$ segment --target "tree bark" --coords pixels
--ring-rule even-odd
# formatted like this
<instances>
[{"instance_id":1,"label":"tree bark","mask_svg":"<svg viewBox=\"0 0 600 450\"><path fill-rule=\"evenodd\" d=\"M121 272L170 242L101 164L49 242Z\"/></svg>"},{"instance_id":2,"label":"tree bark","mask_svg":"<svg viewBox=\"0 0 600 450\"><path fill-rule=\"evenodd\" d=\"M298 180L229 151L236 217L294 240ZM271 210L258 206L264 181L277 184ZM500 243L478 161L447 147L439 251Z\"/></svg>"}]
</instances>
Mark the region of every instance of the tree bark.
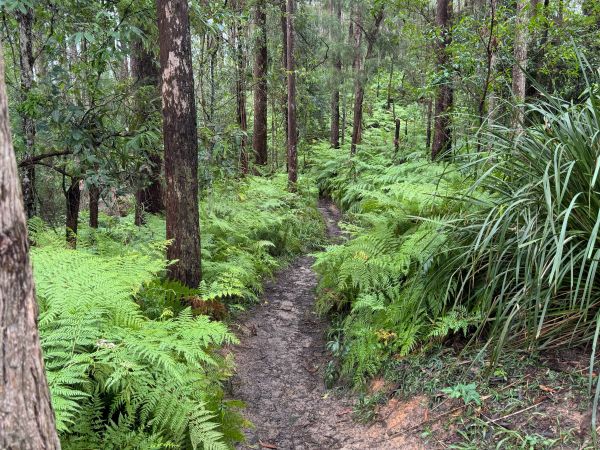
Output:
<instances>
[{"instance_id":1,"label":"tree bark","mask_svg":"<svg viewBox=\"0 0 600 450\"><path fill-rule=\"evenodd\" d=\"M294 24L293 20L294 8L294 0L287 0L287 8L286 12L287 22L287 62L288 120L287 156L288 164L288 182L290 190L294 191L296 189L297 177L297 137L296 114L296 99L295 70L294 45Z\"/></svg>"},{"instance_id":2,"label":"tree bark","mask_svg":"<svg viewBox=\"0 0 600 450\"><path fill-rule=\"evenodd\" d=\"M430 99L428 99L427 104L427 117L426 140L426 146L427 152L431 150L432 125L433 105L433 101Z\"/></svg>"},{"instance_id":3,"label":"tree bark","mask_svg":"<svg viewBox=\"0 0 600 450\"><path fill-rule=\"evenodd\" d=\"M395 153L397 153L399 149L400 130L401 122L399 118L395 119L395 128L394 143Z\"/></svg>"},{"instance_id":4,"label":"tree bark","mask_svg":"<svg viewBox=\"0 0 600 450\"><path fill-rule=\"evenodd\" d=\"M367 70L368 61L371 59L375 42L379 32L380 25L383 19L384 10L383 6L375 12L373 25L369 31L365 33L367 41L367 49L364 60L364 64L362 64L360 51L362 36L362 26L360 13L358 7L356 15L356 24L354 28L355 37L354 41L355 49L355 53L354 66L356 75L355 86L353 128L351 146L351 154L355 154L357 146L362 142L362 123L364 95L364 87L367 82L368 75Z\"/></svg>"},{"instance_id":5,"label":"tree bark","mask_svg":"<svg viewBox=\"0 0 600 450\"><path fill-rule=\"evenodd\" d=\"M517 104L513 118L513 126L517 132L522 130L524 117L524 109L522 105L525 99L526 89L526 77L525 72L528 59L528 43L529 39L527 6L528 0L516 0L516 18L514 40L514 62L512 70L512 91L514 100Z\"/></svg>"},{"instance_id":6,"label":"tree bark","mask_svg":"<svg viewBox=\"0 0 600 450\"><path fill-rule=\"evenodd\" d=\"M66 220L65 224L66 236L66 241L69 247L75 249L77 244L78 221L80 208L81 191L80 190L80 178L72 178L69 188L65 191L66 207Z\"/></svg>"},{"instance_id":7,"label":"tree bark","mask_svg":"<svg viewBox=\"0 0 600 450\"><path fill-rule=\"evenodd\" d=\"M287 150L288 128L288 109L287 86L287 68L288 64L287 33L287 0L280 0L281 18L282 40L282 66L283 74L282 81L284 85L282 100L282 106L284 129L285 146Z\"/></svg>"},{"instance_id":8,"label":"tree bark","mask_svg":"<svg viewBox=\"0 0 600 450\"><path fill-rule=\"evenodd\" d=\"M3 54L0 48L0 334L0 448L19 450L50 450L61 449L55 428L54 414L51 406L49 390L44 371L44 367L37 327L37 305L34 292L33 276L28 254L27 228L23 202L18 180L17 167L9 128L8 105L4 74Z\"/></svg>"},{"instance_id":9,"label":"tree bark","mask_svg":"<svg viewBox=\"0 0 600 450\"><path fill-rule=\"evenodd\" d=\"M246 67L246 58L243 49L243 43L242 39L243 29L241 21L238 19L234 29L235 39L237 64L236 71L236 116L241 135L240 144L240 171L243 176L249 174L249 163L247 149L247 124L246 101L246 85L245 81ZM235 9L237 14L242 14L243 0L237 0L234 4Z\"/></svg>"},{"instance_id":10,"label":"tree bark","mask_svg":"<svg viewBox=\"0 0 600 450\"><path fill-rule=\"evenodd\" d=\"M330 142L332 147L336 149L340 148L340 85L342 76L341 72L342 68L342 64L341 55L339 49L336 49L333 61L332 82L331 113L331 125ZM334 10L335 8L335 15L340 25L342 20L342 7L341 0L331 0L331 13L333 17Z\"/></svg>"},{"instance_id":11,"label":"tree bark","mask_svg":"<svg viewBox=\"0 0 600 450\"><path fill-rule=\"evenodd\" d=\"M166 203L166 238L172 242L167 251L167 259L176 261L169 269L170 278L192 288L198 287L201 277L200 240L198 194L198 155L197 114L195 101L191 51L191 41L187 0L157 0L158 26L159 34L164 147L165 151Z\"/></svg>"},{"instance_id":12,"label":"tree bark","mask_svg":"<svg viewBox=\"0 0 600 450\"><path fill-rule=\"evenodd\" d=\"M450 152L452 139L451 134L451 126L449 114L453 104L453 89L451 84L451 80L448 76L438 88L435 104L435 111L433 141L431 153L432 160L434 160L439 156L448 154ZM436 24L441 34L436 50L437 64L437 69L439 72L447 70L448 61L447 48L451 42L451 24L452 4L452 0L437 0L436 17Z\"/></svg>"},{"instance_id":13,"label":"tree bark","mask_svg":"<svg viewBox=\"0 0 600 450\"><path fill-rule=\"evenodd\" d=\"M137 92L135 98L135 106L134 129L139 129L156 111L154 100L158 94L159 86L159 69L153 53L144 47L142 40L138 38L132 44L131 60L132 72L136 82ZM140 185L136 193L136 203L135 224L139 226L144 224L144 213L158 214L164 212L163 188L161 183L162 155L155 149L145 149L144 153L147 161L146 169L142 173L139 181Z\"/></svg>"},{"instance_id":14,"label":"tree bark","mask_svg":"<svg viewBox=\"0 0 600 450\"><path fill-rule=\"evenodd\" d=\"M32 89L34 74L33 37L33 28L34 14L32 7L24 6L24 12L17 10L16 16L19 24L20 64L20 75L21 101L26 102ZM22 179L22 186L26 213L28 218L32 217L36 214L35 191L35 165L29 165L23 170ZM35 152L34 150L36 131L35 121L27 111L21 112L22 129L25 143L25 159L33 157Z\"/></svg>"},{"instance_id":15,"label":"tree bark","mask_svg":"<svg viewBox=\"0 0 600 450\"><path fill-rule=\"evenodd\" d=\"M268 161L267 130L268 125L267 120L267 73L268 61L267 44L266 7L265 0L257 0L254 12L254 19L256 27L254 75L254 112L253 135L253 150L255 154L255 163L260 166L265 166Z\"/></svg>"},{"instance_id":16,"label":"tree bark","mask_svg":"<svg viewBox=\"0 0 600 450\"><path fill-rule=\"evenodd\" d=\"M92 228L97 229L98 225L99 207L100 191L99 187L95 186L90 186L89 191L89 226Z\"/></svg>"}]
</instances>

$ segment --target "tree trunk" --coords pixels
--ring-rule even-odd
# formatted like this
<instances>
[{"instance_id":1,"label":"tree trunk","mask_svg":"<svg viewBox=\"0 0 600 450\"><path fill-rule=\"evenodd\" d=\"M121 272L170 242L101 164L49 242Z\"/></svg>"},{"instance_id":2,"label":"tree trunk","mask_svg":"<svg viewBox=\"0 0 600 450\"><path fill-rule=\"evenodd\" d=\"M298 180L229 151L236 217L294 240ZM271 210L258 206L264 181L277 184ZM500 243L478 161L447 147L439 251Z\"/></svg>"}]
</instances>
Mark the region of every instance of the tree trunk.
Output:
<instances>
[{"instance_id":1,"label":"tree trunk","mask_svg":"<svg viewBox=\"0 0 600 450\"><path fill-rule=\"evenodd\" d=\"M144 124L156 111L154 100L158 94L159 84L159 76L158 67L152 52L145 48L140 38L133 41L131 61L133 76L136 81L137 92L135 98L135 106L134 129L140 129ZM142 173L139 182L139 187L136 193L136 203L135 224L139 226L144 223L144 213L156 214L164 212L163 188L161 183L162 155L155 149L145 149L144 151L147 162L146 168Z\"/></svg>"},{"instance_id":2,"label":"tree trunk","mask_svg":"<svg viewBox=\"0 0 600 450\"><path fill-rule=\"evenodd\" d=\"M450 78L443 80L441 84L438 88L435 104L435 110L433 144L431 152L432 160L435 160L438 156L450 153L452 139L450 118L449 114L453 103L453 91ZM437 0L436 19L436 24L441 34L436 50L438 72L444 71L447 67L448 63L448 57L447 48L451 42L451 35L450 26L452 10L452 4L451 0Z\"/></svg>"},{"instance_id":3,"label":"tree trunk","mask_svg":"<svg viewBox=\"0 0 600 450\"><path fill-rule=\"evenodd\" d=\"M37 305L34 292L33 276L28 254L27 226L22 197L18 182L17 167L9 128L8 105L4 74L3 54L0 48L0 193L0 279L0 327L2 331L0 344L0 448L19 450L60 450L43 362L37 327Z\"/></svg>"},{"instance_id":4,"label":"tree trunk","mask_svg":"<svg viewBox=\"0 0 600 450\"><path fill-rule=\"evenodd\" d=\"M516 19L514 37L514 62L512 70L512 91L514 99L517 105L513 119L513 127L518 131L522 130L524 115L524 109L522 105L525 99L526 89L526 78L525 73L528 57L528 44L529 36L528 29L527 0L517 0L516 5Z\"/></svg>"},{"instance_id":5,"label":"tree trunk","mask_svg":"<svg viewBox=\"0 0 600 450\"><path fill-rule=\"evenodd\" d=\"M267 33L265 4L265 0L258 0L255 6L254 17L256 28L254 73L254 112L253 135L253 150L255 154L255 163L260 166L265 166L268 161L267 132L268 127L267 118L267 68L268 64L267 41Z\"/></svg>"},{"instance_id":6,"label":"tree trunk","mask_svg":"<svg viewBox=\"0 0 600 450\"><path fill-rule=\"evenodd\" d=\"M360 9L356 7L355 22L353 29L353 39L354 53L353 68L355 75L355 80L353 118L353 125L351 141L351 154L355 154L357 145L361 142L362 106L364 94L361 77L362 75L361 68L361 51L362 37Z\"/></svg>"},{"instance_id":7,"label":"tree trunk","mask_svg":"<svg viewBox=\"0 0 600 450\"><path fill-rule=\"evenodd\" d=\"M166 199L166 238L172 242L167 251L167 259L178 261L169 267L169 277L189 287L196 288L201 279L200 240L198 194L198 156L197 115L195 101L191 51L191 41L187 0L157 0L158 23L162 88L163 131L165 154Z\"/></svg>"},{"instance_id":8,"label":"tree trunk","mask_svg":"<svg viewBox=\"0 0 600 450\"><path fill-rule=\"evenodd\" d=\"M342 77L341 71L342 69L342 61L339 49L336 49L333 61L332 82L331 115L331 125L330 142L332 147L336 149L340 148L340 85ZM342 7L341 0L331 0L331 14L333 15L335 8L335 15L340 25L342 21Z\"/></svg>"},{"instance_id":9,"label":"tree trunk","mask_svg":"<svg viewBox=\"0 0 600 450\"><path fill-rule=\"evenodd\" d=\"M235 86L236 98L236 117L238 126L241 134L240 139L240 172L243 177L249 173L249 163L247 151L247 125L246 102L246 85L245 81L246 67L246 59L243 47L243 26L241 20L237 18L237 22L234 24L233 31L235 38L236 66L236 82ZM243 8L243 0L236 0L233 4L234 10L236 14L241 15Z\"/></svg>"},{"instance_id":10,"label":"tree trunk","mask_svg":"<svg viewBox=\"0 0 600 450\"><path fill-rule=\"evenodd\" d=\"M99 202L100 196L100 191L99 187L95 186L90 186L89 191L89 225L91 228L98 229Z\"/></svg>"},{"instance_id":11,"label":"tree trunk","mask_svg":"<svg viewBox=\"0 0 600 450\"><path fill-rule=\"evenodd\" d=\"M427 117L426 140L426 146L427 152L431 150L432 125L433 105L433 101L430 99L428 99L427 104Z\"/></svg>"},{"instance_id":12,"label":"tree trunk","mask_svg":"<svg viewBox=\"0 0 600 450\"><path fill-rule=\"evenodd\" d=\"M65 224L66 234L66 241L69 247L75 249L77 244L78 221L80 208L80 201L81 197L80 182L80 178L73 178L69 187L65 192L66 206L66 220Z\"/></svg>"},{"instance_id":13,"label":"tree trunk","mask_svg":"<svg viewBox=\"0 0 600 450\"><path fill-rule=\"evenodd\" d=\"M20 77L21 101L26 102L32 89L34 74L33 38L32 31L34 18L33 11L31 7L24 6L24 12L17 10L16 16L19 24L20 62ZM36 214L35 193L35 165L29 165L24 168L22 179L22 186L26 213L28 218L32 217ZM25 159L34 156L34 150L36 130L35 121L27 111L21 112L22 128L25 144Z\"/></svg>"},{"instance_id":14,"label":"tree trunk","mask_svg":"<svg viewBox=\"0 0 600 450\"><path fill-rule=\"evenodd\" d=\"M400 130L401 122L399 118L395 119L395 134L394 141L395 153L397 153L399 149Z\"/></svg>"},{"instance_id":15,"label":"tree trunk","mask_svg":"<svg viewBox=\"0 0 600 450\"><path fill-rule=\"evenodd\" d=\"M287 80L287 71L288 61L287 56L288 52L287 45L287 0L280 0L281 19L282 39L282 68L283 74L282 81L284 85L282 100L282 109L284 128L285 146L287 150L288 128L288 115Z\"/></svg>"},{"instance_id":16,"label":"tree trunk","mask_svg":"<svg viewBox=\"0 0 600 450\"><path fill-rule=\"evenodd\" d=\"M288 140L287 149L288 171L288 182L290 190L294 191L296 189L297 177L297 137L296 114L296 100L295 69L294 46L294 24L293 20L294 8L294 0L287 0L287 8L286 12L287 20L287 65L288 117Z\"/></svg>"}]
</instances>

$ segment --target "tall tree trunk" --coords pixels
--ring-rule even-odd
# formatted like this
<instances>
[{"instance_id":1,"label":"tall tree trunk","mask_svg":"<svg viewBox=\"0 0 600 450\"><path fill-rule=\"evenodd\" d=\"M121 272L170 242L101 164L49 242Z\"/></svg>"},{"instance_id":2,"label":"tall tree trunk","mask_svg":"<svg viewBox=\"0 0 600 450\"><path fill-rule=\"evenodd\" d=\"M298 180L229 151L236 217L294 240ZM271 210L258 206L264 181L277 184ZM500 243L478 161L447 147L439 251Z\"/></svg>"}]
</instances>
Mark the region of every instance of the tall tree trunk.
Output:
<instances>
[{"instance_id":1,"label":"tall tree trunk","mask_svg":"<svg viewBox=\"0 0 600 450\"><path fill-rule=\"evenodd\" d=\"M97 229L98 227L99 205L100 193L100 188L97 186L90 186L89 191L89 226L92 228Z\"/></svg>"},{"instance_id":2,"label":"tall tree trunk","mask_svg":"<svg viewBox=\"0 0 600 450\"><path fill-rule=\"evenodd\" d=\"M356 15L356 26L354 27L355 37L355 59L354 64L356 73L354 106L353 129L351 147L351 154L355 154L357 146L362 140L362 123L364 95L364 87L367 82L368 75L367 71L368 67L368 63L372 56L374 46L384 14L383 4L373 17L374 21L372 27L365 33L367 41L367 50L365 55L364 64L361 64L361 56L360 51L362 31L362 25L359 11Z\"/></svg>"},{"instance_id":3,"label":"tall tree trunk","mask_svg":"<svg viewBox=\"0 0 600 450\"><path fill-rule=\"evenodd\" d=\"M399 118L395 119L395 128L394 141L395 153L397 153L399 149L400 130L401 122Z\"/></svg>"},{"instance_id":4,"label":"tall tree trunk","mask_svg":"<svg viewBox=\"0 0 600 450\"><path fill-rule=\"evenodd\" d=\"M2 331L0 343L0 448L18 450L60 450L60 445L55 428L55 422L44 367L37 327L37 305L34 292L34 283L28 252L27 228L21 191L18 182L17 167L9 128L8 103L4 75L3 55L0 48L0 193L0 279L0 327Z\"/></svg>"},{"instance_id":5,"label":"tall tree trunk","mask_svg":"<svg viewBox=\"0 0 600 450\"><path fill-rule=\"evenodd\" d=\"M353 68L355 76L354 89L353 127L351 141L351 154L355 154L357 145L361 142L362 108L364 92L361 78L362 74L361 67L361 56L362 34L361 14L358 6L355 6L355 14L353 32L353 41L354 53Z\"/></svg>"},{"instance_id":6,"label":"tall tree trunk","mask_svg":"<svg viewBox=\"0 0 600 450\"><path fill-rule=\"evenodd\" d=\"M528 58L529 30L528 32L529 16L527 9L528 0L517 0L516 5L516 19L514 36L514 62L512 70L512 91L514 99L517 104L513 118L513 126L517 132L522 130L524 118L524 109L522 105L525 99L526 93L526 69ZM537 5L537 0L531 0L532 13L534 13Z\"/></svg>"},{"instance_id":7,"label":"tall tree trunk","mask_svg":"<svg viewBox=\"0 0 600 450\"><path fill-rule=\"evenodd\" d=\"M247 124L246 101L246 85L245 81L246 67L246 58L243 49L243 43L242 39L243 29L240 19L235 27L237 69L236 70L236 101L237 107L236 112L237 122L241 133L240 146L240 170L242 175L247 175L249 172L249 163L247 149ZM237 0L235 6L237 14L241 14L243 6L243 0Z\"/></svg>"},{"instance_id":8,"label":"tall tree trunk","mask_svg":"<svg viewBox=\"0 0 600 450\"><path fill-rule=\"evenodd\" d=\"M333 60L332 83L331 112L331 124L330 143L333 148L338 149L340 146L340 85L342 77L341 71L342 69L342 62L340 50L336 48ZM331 0L331 11L332 17L334 12L338 22L341 24L342 18L342 7L341 0Z\"/></svg>"},{"instance_id":9,"label":"tall tree trunk","mask_svg":"<svg viewBox=\"0 0 600 450\"><path fill-rule=\"evenodd\" d=\"M268 161L267 130L268 129L267 116L267 76L268 60L267 45L266 6L265 0L257 0L254 12L254 19L256 27L254 73L254 112L253 135L253 148L255 155L255 163L260 166L265 166Z\"/></svg>"},{"instance_id":10,"label":"tall tree trunk","mask_svg":"<svg viewBox=\"0 0 600 450\"><path fill-rule=\"evenodd\" d=\"M159 69L153 53L144 47L142 40L138 38L132 43L131 62L133 75L138 90L135 97L135 106L134 129L139 129L156 111L154 100L158 93L159 87ZM139 226L143 224L145 213L157 214L165 211L161 180L162 156L156 149L145 149L145 154L147 161L146 167L139 182L140 185L136 193L136 203L135 224Z\"/></svg>"},{"instance_id":11,"label":"tall tree trunk","mask_svg":"<svg viewBox=\"0 0 600 450\"><path fill-rule=\"evenodd\" d=\"M287 19L287 63L288 121L287 157L288 163L288 182L290 190L295 190L297 181L297 144L296 105L295 65L294 50L294 24L293 20L294 8L294 0L287 0L287 9L286 13Z\"/></svg>"},{"instance_id":12,"label":"tall tree trunk","mask_svg":"<svg viewBox=\"0 0 600 450\"><path fill-rule=\"evenodd\" d=\"M201 278L200 240L198 194L198 156L197 115L195 101L191 51L191 41L187 0L157 0L157 5L162 87L163 132L165 153L166 201L166 238L173 241L167 251L167 259L178 261L169 267L169 277L189 287L198 287Z\"/></svg>"},{"instance_id":13,"label":"tall tree trunk","mask_svg":"<svg viewBox=\"0 0 600 450\"><path fill-rule=\"evenodd\" d=\"M66 206L66 220L65 224L66 234L66 241L69 247L75 249L77 244L78 222L79 216L81 195L80 184L80 178L72 178L71 183L65 192Z\"/></svg>"},{"instance_id":14,"label":"tall tree trunk","mask_svg":"<svg viewBox=\"0 0 600 450\"><path fill-rule=\"evenodd\" d=\"M287 150L288 128L288 113L287 82L288 51L287 46L287 0L280 0L281 19L282 41L282 70L283 74L282 81L284 85L282 100L282 106L284 129L285 146Z\"/></svg>"},{"instance_id":15,"label":"tall tree trunk","mask_svg":"<svg viewBox=\"0 0 600 450\"><path fill-rule=\"evenodd\" d=\"M451 126L449 114L453 103L453 90L450 78L444 80L438 88L435 104L435 113L434 124L433 143L431 152L432 160L435 160L438 156L447 154L451 149ZM437 0L436 19L436 24L441 34L436 50L438 72L444 71L448 64L448 57L447 48L451 42L451 24L452 4L452 0Z\"/></svg>"},{"instance_id":16,"label":"tall tree trunk","mask_svg":"<svg viewBox=\"0 0 600 450\"><path fill-rule=\"evenodd\" d=\"M33 27L34 15L32 7L25 6L23 12L17 10L16 16L19 24L20 62L20 77L21 99L24 103L27 100L32 88L34 75L33 35L32 31ZM25 167L22 176L22 186L26 212L28 219L36 214L35 193L35 165L29 165ZM21 112L22 127L25 143L25 159L34 156L34 151L36 130L35 121L27 111Z\"/></svg>"}]
</instances>

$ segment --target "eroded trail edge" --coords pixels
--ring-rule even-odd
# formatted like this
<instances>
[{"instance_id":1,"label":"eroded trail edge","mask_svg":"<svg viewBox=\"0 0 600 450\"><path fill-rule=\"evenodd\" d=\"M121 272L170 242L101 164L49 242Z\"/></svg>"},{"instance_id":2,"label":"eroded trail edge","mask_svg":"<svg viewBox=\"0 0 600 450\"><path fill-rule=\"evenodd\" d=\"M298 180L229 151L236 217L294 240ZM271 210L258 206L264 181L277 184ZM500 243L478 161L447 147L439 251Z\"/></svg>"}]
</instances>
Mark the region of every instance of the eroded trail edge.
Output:
<instances>
[{"instance_id":1,"label":"eroded trail edge","mask_svg":"<svg viewBox=\"0 0 600 450\"><path fill-rule=\"evenodd\" d=\"M350 399L336 396L325 388L323 381L323 369L327 361L326 341L327 322L314 313L315 292L317 277L311 268L314 258L302 255L266 285L260 304L241 317L237 324L240 345L233 348L237 370L232 382L232 396L247 403L245 415L256 427L247 431L248 442L238 448L317 449L372 449L423 448L403 435L390 440L384 440L388 427L385 423L377 422L370 426L357 424L352 419L352 404ZM334 241L340 238L339 219L341 215L333 203L323 200L318 205L325 220L329 237Z\"/></svg>"}]
</instances>

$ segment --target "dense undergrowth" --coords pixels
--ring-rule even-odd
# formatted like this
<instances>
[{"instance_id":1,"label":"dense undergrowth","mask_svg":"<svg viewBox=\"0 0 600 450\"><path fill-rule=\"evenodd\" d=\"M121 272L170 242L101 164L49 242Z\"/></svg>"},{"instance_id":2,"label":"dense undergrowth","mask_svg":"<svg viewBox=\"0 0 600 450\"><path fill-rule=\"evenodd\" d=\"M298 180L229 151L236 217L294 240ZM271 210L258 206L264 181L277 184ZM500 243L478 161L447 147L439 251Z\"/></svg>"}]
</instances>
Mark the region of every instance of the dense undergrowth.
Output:
<instances>
[{"instance_id":1,"label":"dense undergrowth","mask_svg":"<svg viewBox=\"0 0 600 450\"><path fill-rule=\"evenodd\" d=\"M597 272L600 219L597 184L600 172L598 138L600 103L595 85L591 85L576 105L544 94L528 108L529 125L520 133L497 126L485 133L481 147L487 151L473 155L457 152L452 162L431 163L417 147L395 153L390 138L392 130L367 129L361 150L350 159L346 149L336 151L315 145L316 174L321 192L332 197L347 213L347 229L352 239L318 254L315 269L321 274L319 307L336 318L329 345L337 360L330 367L331 378L342 377L359 386L382 369L385 362L400 358L416 349L425 350L455 334L463 334L493 350L491 364L506 347L537 351L545 348L589 344L595 350L600 331ZM592 350L589 373L592 384L595 354Z\"/></svg>"},{"instance_id":2,"label":"dense undergrowth","mask_svg":"<svg viewBox=\"0 0 600 450\"><path fill-rule=\"evenodd\" d=\"M167 263L164 259L164 219L148 216L146 226L135 227L132 215L122 218L102 216L99 230L83 227L79 234L77 251L64 248L62 231L52 230L36 219L31 222L32 254L40 313L40 333L52 398L63 448L70 449L104 448L109 449L187 448L224 449L243 438L240 430L244 422L239 412L242 404L225 398L222 384L232 373L233 363L218 351L221 346L236 341L225 324L198 312L210 313L216 303L234 311L256 299L261 287L261 281L288 257L301 251L307 243L318 243L322 237L321 225L315 205L316 192L303 181L297 194L287 193L285 176L276 176L271 179L250 177L244 181L216 186L201 204L202 247L204 279L199 289L191 290L164 280ZM213 307L202 309L202 302Z\"/></svg>"}]
</instances>

